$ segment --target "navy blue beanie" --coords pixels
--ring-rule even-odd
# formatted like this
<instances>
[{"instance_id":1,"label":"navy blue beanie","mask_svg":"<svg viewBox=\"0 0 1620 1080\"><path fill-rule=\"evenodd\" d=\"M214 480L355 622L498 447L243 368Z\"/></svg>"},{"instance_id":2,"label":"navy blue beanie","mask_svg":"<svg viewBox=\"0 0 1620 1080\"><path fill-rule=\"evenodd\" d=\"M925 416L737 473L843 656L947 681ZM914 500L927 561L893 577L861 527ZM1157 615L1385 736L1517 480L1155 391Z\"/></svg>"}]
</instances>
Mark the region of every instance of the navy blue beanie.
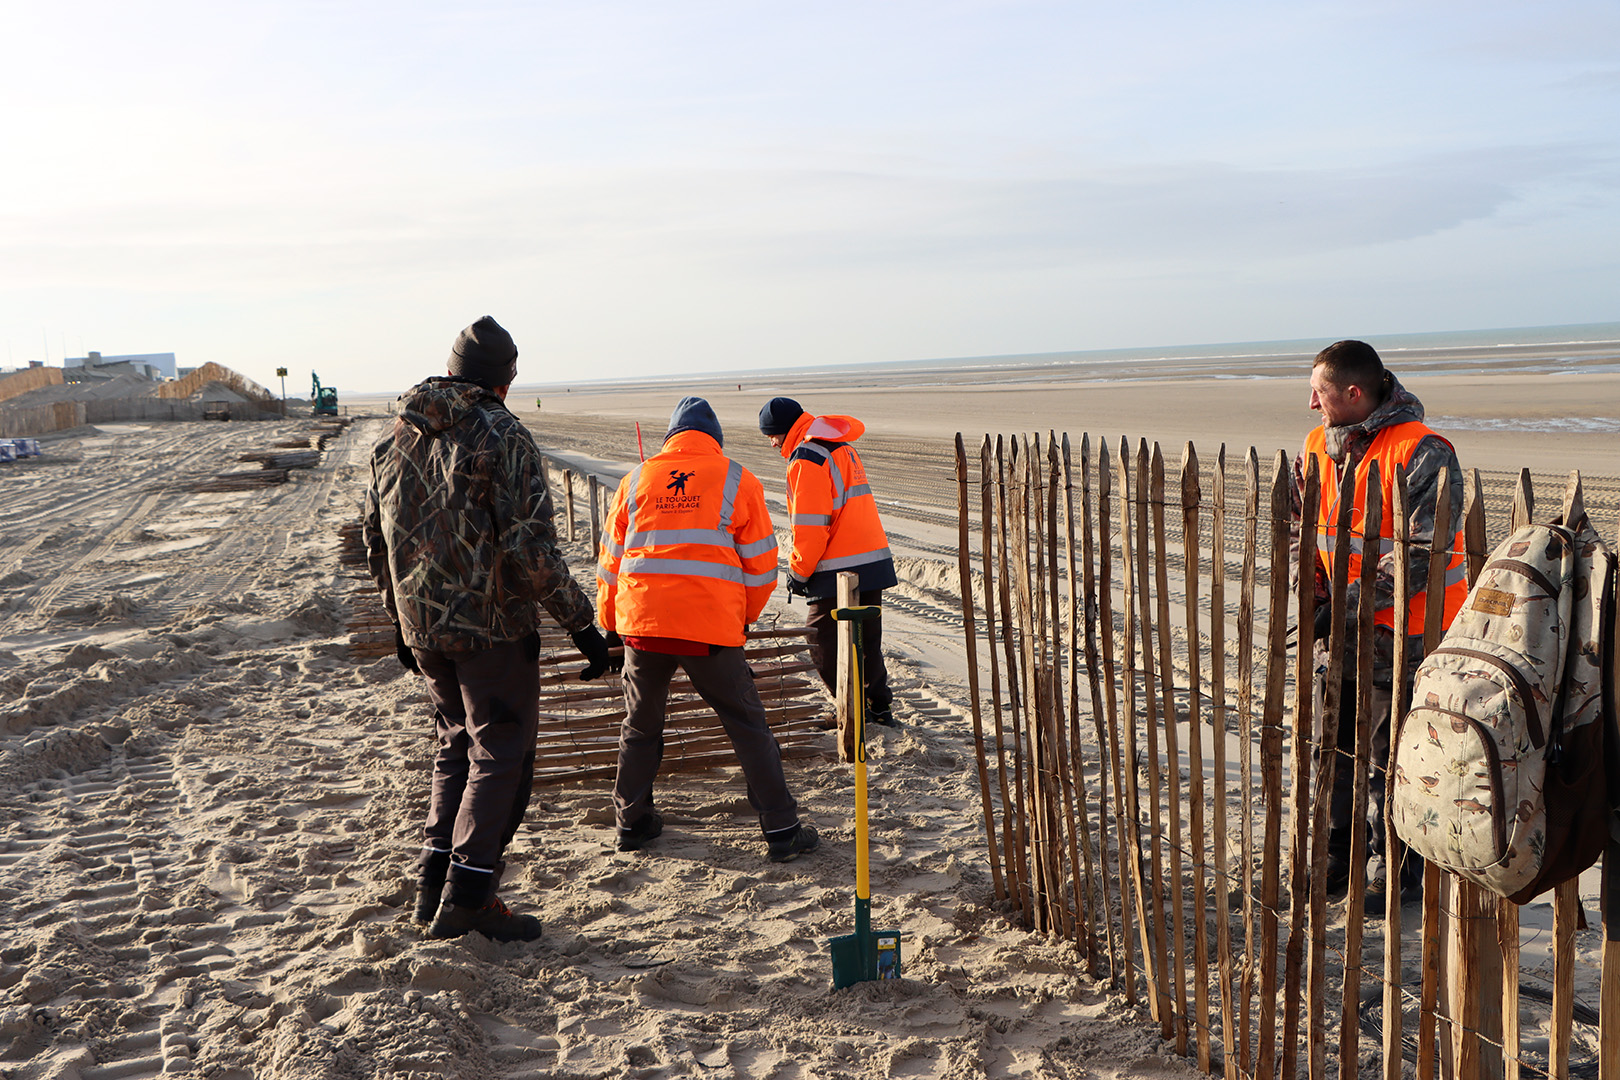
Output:
<instances>
[{"instance_id":1,"label":"navy blue beanie","mask_svg":"<svg viewBox=\"0 0 1620 1080\"><path fill-rule=\"evenodd\" d=\"M666 440L681 431L694 430L709 435L723 446L722 430L717 417L709 403L701 397L685 397L678 403L671 415L668 429L665 436Z\"/></svg>"},{"instance_id":2,"label":"navy blue beanie","mask_svg":"<svg viewBox=\"0 0 1620 1080\"><path fill-rule=\"evenodd\" d=\"M767 402L760 410L758 422L761 433L768 436L787 435L804 411L798 402L788 397L776 397Z\"/></svg>"}]
</instances>

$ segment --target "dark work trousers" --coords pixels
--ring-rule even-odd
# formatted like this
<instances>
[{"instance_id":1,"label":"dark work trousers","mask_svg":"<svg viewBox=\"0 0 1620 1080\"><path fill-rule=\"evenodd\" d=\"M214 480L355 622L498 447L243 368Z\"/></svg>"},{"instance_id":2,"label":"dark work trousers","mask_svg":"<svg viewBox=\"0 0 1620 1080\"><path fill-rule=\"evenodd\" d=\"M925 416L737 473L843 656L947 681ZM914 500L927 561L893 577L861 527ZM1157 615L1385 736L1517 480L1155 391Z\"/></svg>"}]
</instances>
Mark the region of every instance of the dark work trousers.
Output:
<instances>
[{"instance_id":1,"label":"dark work trousers","mask_svg":"<svg viewBox=\"0 0 1620 1080\"><path fill-rule=\"evenodd\" d=\"M521 643L505 643L470 654L453 656L421 649L412 649L435 707L438 749L433 768L430 806L424 833L429 847L451 849L453 865L496 873L504 851L516 833L529 804L532 786L538 714L539 668Z\"/></svg>"},{"instance_id":2,"label":"dark work trousers","mask_svg":"<svg viewBox=\"0 0 1620 1080\"><path fill-rule=\"evenodd\" d=\"M1355 656L1346 656L1346 664L1351 670L1341 684L1341 711L1337 734L1338 753L1330 806L1329 860L1333 864L1348 867L1352 840L1352 819L1354 795L1358 697L1353 670ZM1366 819L1366 854L1369 859L1386 856L1385 782L1391 735L1390 716L1392 693L1387 672L1381 677L1375 672L1371 703L1372 734L1369 764ZM1422 877L1422 858L1405 851L1401 844L1403 856L1401 886L1418 884ZM1325 676L1326 650L1318 643L1316 654L1320 685Z\"/></svg>"},{"instance_id":3,"label":"dark work trousers","mask_svg":"<svg viewBox=\"0 0 1620 1080\"><path fill-rule=\"evenodd\" d=\"M630 827L653 808L653 790L664 747L663 737L669 686L677 667L688 674L694 689L714 711L732 745L745 777L749 802L757 812L764 834L794 828L799 822L797 803L786 785L779 748L768 727L765 711L740 647L719 648L706 656L680 656L638 650L625 646L623 675L626 715L621 731L614 792L617 826Z\"/></svg>"},{"instance_id":4,"label":"dark work trousers","mask_svg":"<svg viewBox=\"0 0 1620 1080\"><path fill-rule=\"evenodd\" d=\"M837 697L838 622L831 615L838 606L836 597L809 599L807 623L814 631L813 651L818 670L829 692ZM882 618L863 620L861 638L864 688L866 701L872 707L884 709L892 704L892 695L882 649ZM881 606L882 590L871 590L858 593L858 604L865 606Z\"/></svg>"}]
</instances>

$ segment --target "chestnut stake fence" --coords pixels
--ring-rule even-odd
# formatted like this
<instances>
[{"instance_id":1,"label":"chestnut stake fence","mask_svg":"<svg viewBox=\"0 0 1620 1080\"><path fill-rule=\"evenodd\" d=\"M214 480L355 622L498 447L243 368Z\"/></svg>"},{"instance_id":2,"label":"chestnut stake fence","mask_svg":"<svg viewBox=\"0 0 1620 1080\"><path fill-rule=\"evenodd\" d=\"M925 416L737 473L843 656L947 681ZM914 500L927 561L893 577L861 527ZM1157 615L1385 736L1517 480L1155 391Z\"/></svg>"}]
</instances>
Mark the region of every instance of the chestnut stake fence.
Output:
<instances>
[{"instance_id":1,"label":"chestnut stake fence","mask_svg":"<svg viewBox=\"0 0 1620 1080\"><path fill-rule=\"evenodd\" d=\"M1366 913L1366 830L1352 829L1351 882L1344 902L1327 896L1329 805L1338 769L1352 770L1352 821L1366 820L1372 747L1372 662L1371 650L1357 650L1345 672L1350 543L1336 544L1331 564L1332 629L1325 672L1314 659L1316 530L1290 530L1294 480L1289 456L1279 452L1264 473L1252 447L1240 463L1244 489L1229 492L1224 446L1206 479L1190 442L1172 481L1157 444L1107 443L1039 435L982 439L974 469L960 434L956 440L961 589L983 820L996 898L1030 930L1073 942L1085 968L1146 1007L1164 1038L1210 1073L1232 1078L1387 1076L1458 1077L1584 1076L1620 1080L1620 927L1605 922L1598 966L1577 961L1576 930L1586 928L1576 881L1553 890L1550 993L1535 992L1520 963L1521 909L1429 865L1421 905L1402 910L1395 867L1383 909ZM1420 588L1439 596L1457 531L1442 477L1428 581L1412 582L1405 560L1395 560L1396 671L1404 670L1408 643L1438 646L1442 604L1427 604L1427 625L1407 627L1408 598ZM1360 529L1352 533L1353 475L1340 487L1336 532L1378 546L1379 521L1391 518L1395 550L1412 551L1405 474L1397 468L1391 506L1382 506L1374 472ZM1462 531L1470 584L1487 558L1485 509L1479 474L1465 473ZM1363 560L1356 640L1372 640L1375 559ZM1302 521L1316 521L1324 484L1311 461L1299 499ZM1507 528L1533 519L1529 471L1521 474ZM1620 848L1612 844L1600 867L1606 891L1620 887ZM1398 730L1408 688L1396 680L1390 731ZM1337 750L1339 724L1357 724L1353 753ZM1571 473L1562 511L1580 506L1580 477ZM980 694L981 663L989 668L988 709ZM1525 997L1542 1014L1524 1025ZM1609 670L1620 678L1620 649Z\"/></svg>"}]
</instances>

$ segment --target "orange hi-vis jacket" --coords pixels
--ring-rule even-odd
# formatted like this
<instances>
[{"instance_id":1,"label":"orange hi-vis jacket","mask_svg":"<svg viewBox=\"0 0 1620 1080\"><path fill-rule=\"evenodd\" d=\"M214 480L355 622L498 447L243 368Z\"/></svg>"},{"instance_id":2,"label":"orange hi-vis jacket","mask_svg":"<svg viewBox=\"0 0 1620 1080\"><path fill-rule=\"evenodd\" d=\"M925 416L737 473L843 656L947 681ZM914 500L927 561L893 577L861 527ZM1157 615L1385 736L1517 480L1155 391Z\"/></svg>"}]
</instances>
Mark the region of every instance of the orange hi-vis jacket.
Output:
<instances>
[{"instance_id":1,"label":"orange hi-vis jacket","mask_svg":"<svg viewBox=\"0 0 1620 1080\"><path fill-rule=\"evenodd\" d=\"M851 417L836 415L816 417L806 412L798 418L783 441L782 453L788 460L786 491L793 542L788 571L795 580L808 583L810 597L834 595L836 573L848 570L859 572L861 591L886 588L896 584L892 557L863 464L851 444L865 432L864 423Z\"/></svg>"},{"instance_id":2,"label":"orange hi-vis jacket","mask_svg":"<svg viewBox=\"0 0 1620 1080\"><path fill-rule=\"evenodd\" d=\"M597 615L603 628L627 636L675 638L721 646L742 646L747 626L761 614L776 585L778 545L759 479L724 454L713 436L689 429L667 438L662 450L631 471L617 488L601 539L597 584Z\"/></svg>"},{"instance_id":3,"label":"orange hi-vis jacket","mask_svg":"<svg viewBox=\"0 0 1620 1080\"><path fill-rule=\"evenodd\" d=\"M1379 463L1381 494L1380 558L1394 553L1392 513L1396 464L1407 466L1421 441L1431 436L1446 441L1421 422L1409 421L1379 430L1357 465L1351 521L1349 581L1359 580L1363 552L1361 535L1366 509L1366 493L1371 461ZM1317 529L1319 566L1330 577L1336 542L1335 526L1338 513L1340 469L1326 451L1325 429L1319 425L1306 438L1304 451L1318 459L1321 483ZM1464 538L1459 522L1454 537L1437 539L1435 557L1447 559L1442 625L1448 628L1467 597ZM1426 620L1427 591L1416 591L1411 597L1408 609L1408 634L1421 634ZM1393 607L1375 610L1375 623L1394 629ZM1412 586L1421 590L1426 583L1419 581ZM1449 538L1450 553L1443 550Z\"/></svg>"}]
</instances>

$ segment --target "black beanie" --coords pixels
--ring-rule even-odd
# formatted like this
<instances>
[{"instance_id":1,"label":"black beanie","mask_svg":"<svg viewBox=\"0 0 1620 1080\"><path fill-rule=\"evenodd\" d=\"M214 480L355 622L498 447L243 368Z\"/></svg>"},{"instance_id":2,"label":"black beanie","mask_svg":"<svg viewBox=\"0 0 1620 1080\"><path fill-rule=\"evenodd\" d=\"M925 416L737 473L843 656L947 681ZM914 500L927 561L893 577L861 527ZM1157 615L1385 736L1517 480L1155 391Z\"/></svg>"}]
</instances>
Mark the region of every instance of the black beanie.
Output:
<instances>
[{"instance_id":1,"label":"black beanie","mask_svg":"<svg viewBox=\"0 0 1620 1080\"><path fill-rule=\"evenodd\" d=\"M449 375L468 379L490 389L510 384L515 377L518 352L510 334L491 317L486 315L461 331L453 345L448 364Z\"/></svg>"},{"instance_id":2,"label":"black beanie","mask_svg":"<svg viewBox=\"0 0 1620 1080\"><path fill-rule=\"evenodd\" d=\"M787 435L804 411L796 400L785 397L777 397L772 399L760 410L758 422L761 433L768 436Z\"/></svg>"},{"instance_id":3,"label":"black beanie","mask_svg":"<svg viewBox=\"0 0 1620 1080\"><path fill-rule=\"evenodd\" d=\"M665 437L666 440L679 432L689 430L699 431L712 437L723 447L721 426L715 413L707 401L700 397L686 397L679 402L672 413Z\"/></svg>"}]
</instances>

